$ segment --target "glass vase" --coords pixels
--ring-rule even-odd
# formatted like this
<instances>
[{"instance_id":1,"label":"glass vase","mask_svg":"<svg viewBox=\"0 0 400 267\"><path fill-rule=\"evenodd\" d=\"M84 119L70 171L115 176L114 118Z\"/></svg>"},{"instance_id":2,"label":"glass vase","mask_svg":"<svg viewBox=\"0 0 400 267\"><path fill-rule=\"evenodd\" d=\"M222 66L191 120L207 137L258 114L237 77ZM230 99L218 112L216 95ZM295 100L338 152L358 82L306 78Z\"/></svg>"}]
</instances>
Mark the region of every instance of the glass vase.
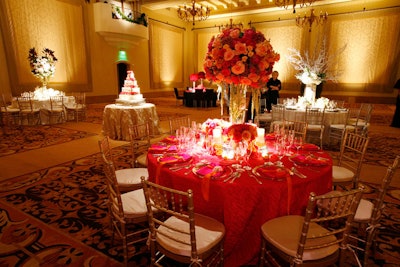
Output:
<instances>
[{"instance_id":1,"label":"glass vase","mask_svg":"<svg viewBox=\"0 0 400 267\"><path fill-rule=\"evenodd\" d=\"M230 122L233 124L241 124L245 122L246 106L246 99L247 85L241 84L230 84L229 87L229 98L230 96L229 104L229 108Z\"/></svg>"},{"instance_id":2,"label":"glass vase","mask_svg":"<svg viewBox=\"0 0 400 267\"><path fill-rule=\"evenodd\" d=\"M313 83L311 84L306 84L305 86L304 93L304 97L307 101L308 102L312 104L315 102L316 96L316 89L317 85Z\"/></svg>"}]
</instances>

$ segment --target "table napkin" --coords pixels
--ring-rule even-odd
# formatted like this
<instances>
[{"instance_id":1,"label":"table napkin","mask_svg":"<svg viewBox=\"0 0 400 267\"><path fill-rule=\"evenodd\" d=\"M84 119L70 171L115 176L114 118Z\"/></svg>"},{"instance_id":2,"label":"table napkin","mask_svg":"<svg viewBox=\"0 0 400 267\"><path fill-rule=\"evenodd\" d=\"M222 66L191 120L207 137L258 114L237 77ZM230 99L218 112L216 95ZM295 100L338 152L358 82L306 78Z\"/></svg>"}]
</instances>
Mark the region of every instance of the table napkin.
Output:
<instances>
[{"instance_id":1,"label":"table napkin","mask_svg":"<svg viewBox=\"0 0 400 267\"><path fill-rule=\"evenodd\" d=\"M270 178L274 178L281 179L285 178L288 174L289 173L287 169L285 168L281 168L277 166L268 166L264 167L261 167L258 169L257 170L260 175L269 177Z\"/></svg>"},{"instance_id":2,"label":"table napkin","mask_svg":"<svg viewBox=\"0 0 400 267\"><path fill-rule=\"evenodd\" d=\"M158 166L156 172L156 182L158 185L159 181L159 176L162 166L166 165L164 164L177 163L182 163L187 161L191 159L191 156L188 154L182 153L178 153L180 154L169 155L165 155L158 158L159 165Z\"/></svg>"},{"instance_id":3,"label":"table napkin","mask_svg":"<svg viewBox=\"0 0 400 267\"><path fill-rule=\"evenodd\" d=\"M300 164L306 165L319 166L324 166L328 164L329 162L329 160L325 158L319 157L315 157L311 155L298 155L291 158L293 162Z\"/></svg>"},{"instance_id":4,"label":"table napkin","mask_svg":"<svg viewBox=\"0 0 400 267\"><path fill-rule=\"evenodd\" d=\"M264 138L266 139L264 140L275 140L276 138L276 137L275 133L268 133L270 134L265 134Z\"/></svg>"},{"instance_id":5,"label":"table napkin","mask_svg":"<svg viewBox=\"0 0 400 267\"><path fill-rule=\"evenodd\" d=\"M178 139L174 136L169 136L165 138L164 139L163 141L171 143L177 143L178 141Z\"/></svg>"},{"instance_id":6,"label":"table napkin","mask_svg":"<svg viewBox=\"0 0 400 267\"><path fill-rule=\"evenodd\" d=\"M206 168L206 166L205 166L200 169L201 171L203 168L203 172L207 174L205 174L202 180L202 189L203 197L207 202L209 199L209 195L210 179L215 175L218 173L223 173L221 172L222 168L219 166L213 166L211 169L210 167ZM207 165L207 166L211 166L212 165ZM209 172L207 173L205 172Z\"/></svg>"},{"instance_id":7,"label":"table napkin","mask_svg":"<svg viewBox=\"0 0 400 267\"><path fill-rule=\"evenodd\" d=\"M318 150L320 149L319 146L318 146L314 144L303 144L301 147L302 150L312 151L314 150Z\"/></svg>"},{"instance_id":8,"label":"table napkin","mask_svg":"<svg viewBox=\"0 0 400 267\"><path fill-rule=\"evenodd\" d=\"M175 145L166 145L154 144L147 150L152 153L167 152L176 152L177 150L177 146Z\"/></svg>"}]
</instances>

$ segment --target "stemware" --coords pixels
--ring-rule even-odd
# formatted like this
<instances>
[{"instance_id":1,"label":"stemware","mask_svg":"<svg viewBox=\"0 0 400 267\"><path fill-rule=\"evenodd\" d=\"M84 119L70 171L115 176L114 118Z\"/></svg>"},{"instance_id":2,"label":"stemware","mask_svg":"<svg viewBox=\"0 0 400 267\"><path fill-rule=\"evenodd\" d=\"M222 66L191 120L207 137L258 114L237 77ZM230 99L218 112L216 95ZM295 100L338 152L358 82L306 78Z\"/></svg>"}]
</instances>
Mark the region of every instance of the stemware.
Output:
<instances>
[{"instance_id":1,"label":"stemware","mask_svg":"<svg viewBox=\"0 0 400 267\"><path fill-rule=\"evenodd\" d=\"M282 159L285 153L284 154L284 149L283 140L281 139L282 140L277 140L277 142L275 144L275 151L277 156L279 160L275 163L279 166L282 166L283 164Z\"/></svg>"},{"instance_id":2,"label":"stemware","mask_svg":"<svg viewBox=\"0 0 400 267\"><path fill-rule=\"evenodd\" d=\"M297 154L299 154L299 151L303 144L303 140L301 136L297 136L299 137L295 137L294 142L295 148L296 146Z\"/></svg>"}]
</instances>

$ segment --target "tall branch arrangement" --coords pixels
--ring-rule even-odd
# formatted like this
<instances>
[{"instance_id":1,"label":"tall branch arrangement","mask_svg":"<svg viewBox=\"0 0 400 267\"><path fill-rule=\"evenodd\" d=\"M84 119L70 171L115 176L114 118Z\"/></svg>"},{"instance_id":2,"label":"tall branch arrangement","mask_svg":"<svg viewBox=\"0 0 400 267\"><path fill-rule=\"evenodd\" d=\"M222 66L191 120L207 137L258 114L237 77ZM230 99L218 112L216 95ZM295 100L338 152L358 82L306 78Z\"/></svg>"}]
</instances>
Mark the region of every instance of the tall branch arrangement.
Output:
<instances>
[{"instance_id":1,"label":"tall branch arrangement","mask_svg":"<svg viewBox=\"0 0 400 267\"><path fill-rule=\"evenodd\" d=\"M317 43L314 53L312 55L306 50L303 55L297 50L289 47L289 54L287 57L288 60L297 71L300 71L294 76L305 84L315 84L317 85L321 83L329 80L335 82L337 82L338 77L341 75L341 71L335 68L339 59L339 55L345 50L347 45L345 45L339 49L334 53L329 55L327 49L326 38L321 43Z\"/></svg>"}]
</instances>

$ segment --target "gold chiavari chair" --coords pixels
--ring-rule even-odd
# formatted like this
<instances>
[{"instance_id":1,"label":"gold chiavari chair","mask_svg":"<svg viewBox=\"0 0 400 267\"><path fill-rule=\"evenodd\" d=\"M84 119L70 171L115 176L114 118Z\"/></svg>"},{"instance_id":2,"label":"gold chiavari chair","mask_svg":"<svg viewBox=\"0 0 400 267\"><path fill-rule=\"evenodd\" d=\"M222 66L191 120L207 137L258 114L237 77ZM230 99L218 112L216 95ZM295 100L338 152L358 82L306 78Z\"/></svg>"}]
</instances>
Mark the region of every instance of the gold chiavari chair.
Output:
<instances>
[{"instance_id":1,"label":"gold chiavari chair","mask_svg":"<svg viewBox=\"0 0 400 267\"><path fill-rule=\"evenodd\" d=\"M305 214L304 216L294 215L288 215L270 220L263 224L261 228L262 236L262 246L260 262L260 266L264 266L264 264L274 263L279 267L278 260L283 261L288 263L292 266L332 266L340 261L338 266L342 266L343 257L340 257L343 251L348 248L347 244L354 215L361 198L363 190L361 188L350 191L337 192L339 191L330 192L324 195L317 196L311 192Z\"/></svg>"},{"instance_id":2,"label":"gold chiavari chair","mask_svg":"<svg viewBox=\"0 0 400 267\"><path fill-rule=\"evenodd\" d=\"M143 188L146 200L150 232L150 238L149 236L151 259L150 266L160 266L159 261L165 256L176 261L194 266L223 266L223 244L225 233L225 228L222 223L214 219L194 212L193 192L190 189L185 192L162 186L151 182L142 178ZM157 211L161 212L165 214L164 219L158 219L153 213Z\"/></svg>"}]
</instances>

